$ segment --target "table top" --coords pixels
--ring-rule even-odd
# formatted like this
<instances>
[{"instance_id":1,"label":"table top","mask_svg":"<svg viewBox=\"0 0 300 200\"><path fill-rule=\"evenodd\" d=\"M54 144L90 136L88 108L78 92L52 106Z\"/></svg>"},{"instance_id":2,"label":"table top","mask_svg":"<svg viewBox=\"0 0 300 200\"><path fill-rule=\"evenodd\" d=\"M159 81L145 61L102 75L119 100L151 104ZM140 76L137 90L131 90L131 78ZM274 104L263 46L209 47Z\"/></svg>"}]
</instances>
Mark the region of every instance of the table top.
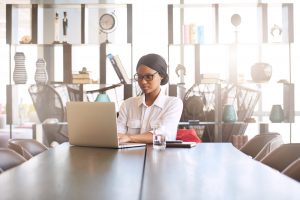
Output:
<instances>
[{"instance_id":1,"label":"table top","mask_svg":"<svg viewBox=\"0 0 300 200\"><path fill-rule=\"evenodd\" d=\"M114 149L79 147L71 146L67 143L51 149L12 169L7 171L0 175L0 199L102 199L142 199L146 200L207 199L290 199L299 199L300 193L300 184L286 176L252 159L236 149L230 143L202 143L193 148L188 149L182 148L168 148L164 151L155 151L151 146L118 150Z\"/></svg>"},{"instance_id":2,"label":"table top","mask_svg":"<svg viewBox=\"0 0 300 200\"><path fill-rule=\"evenodd\" d=\"M14 200L21 199L38 199L36 200L47 199L51 200L60 199L78 199L82 200L87 199L139 199L145 152L145 147L140 148L122 149L116 149L94 148L69 146L67 143L51 149L12 169L0 175L0 199L10 199Z\"/></svg>"},{"instance_id":3,"label":"table top","mask_svg":"<svg viewBox=\"0 0 300 200\"><path fill-rule=\"evenodd\" d=\"M300 191L300 184L290 178L259 162L252 159L238 150L229 143L202 143L191 149L169 149L160 152L154 151L147 151L142 194L142 199L148 200L155 199L173 200L206 199L240 199L244 200L265 199L299 199Z\"/></svg>"}]
</instances>

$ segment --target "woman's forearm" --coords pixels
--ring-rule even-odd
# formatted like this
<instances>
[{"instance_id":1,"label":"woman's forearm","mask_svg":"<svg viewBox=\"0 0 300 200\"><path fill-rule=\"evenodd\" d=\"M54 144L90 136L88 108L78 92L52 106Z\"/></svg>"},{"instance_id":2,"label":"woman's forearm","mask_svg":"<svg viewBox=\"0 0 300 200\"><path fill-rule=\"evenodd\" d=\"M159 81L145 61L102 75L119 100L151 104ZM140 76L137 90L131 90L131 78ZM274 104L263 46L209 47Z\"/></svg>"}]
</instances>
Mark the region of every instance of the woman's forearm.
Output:
<instances>
[{"instance_id":1,"label":"woman's forearm","mask_svg":"<svg viewBox=\"0 0 300 200\"><path fill-rule=\"evenodd\" d=\"M142 143L152 143L153 139L153 134L149 132L141 134L118 134L119 140L121 142L125 142Z\"/></svg>"}]
</instances>

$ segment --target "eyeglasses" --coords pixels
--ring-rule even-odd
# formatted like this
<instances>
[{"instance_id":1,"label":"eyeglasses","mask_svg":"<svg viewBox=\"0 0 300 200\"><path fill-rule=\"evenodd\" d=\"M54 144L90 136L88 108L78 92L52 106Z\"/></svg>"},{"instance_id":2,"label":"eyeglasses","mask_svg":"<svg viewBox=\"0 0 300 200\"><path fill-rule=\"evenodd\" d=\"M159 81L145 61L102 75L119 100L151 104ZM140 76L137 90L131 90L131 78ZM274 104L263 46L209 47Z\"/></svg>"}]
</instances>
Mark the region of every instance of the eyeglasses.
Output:
<instances>
[{"instance_id":1,"label":"eyeglasses","mask_svg":"<svg viewBox=\"0 0 300 200\"><path fill-rule=\"evenodd\" d=\"M144 79L146 81L152 81L155 74L159 72L156 71L155 73L151 74L139 75L141 74L136 73L134 76L134 80L138 81L142 81Z\"/></svg>"}]
</instances>

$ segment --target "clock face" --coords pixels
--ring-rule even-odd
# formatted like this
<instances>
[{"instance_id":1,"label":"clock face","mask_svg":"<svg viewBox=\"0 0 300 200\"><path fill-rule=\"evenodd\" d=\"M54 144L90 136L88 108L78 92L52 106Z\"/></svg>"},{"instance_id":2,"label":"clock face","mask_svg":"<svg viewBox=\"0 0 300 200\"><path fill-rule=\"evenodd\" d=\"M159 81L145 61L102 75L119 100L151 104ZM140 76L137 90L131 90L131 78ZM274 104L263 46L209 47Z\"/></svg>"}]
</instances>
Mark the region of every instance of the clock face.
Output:
<instances>
[{"instance_id":1,"label":"clock face","mask_svg":"<svg viewBox=\"0 0 300 200\"><path fill-rule=\"evenodd\" d=\"M100 30L106 33L112 32L115 28L116 24L116 18L114 14L106 13L104 14L100 17L99 22Z\"/></svg>"}]
</instances>

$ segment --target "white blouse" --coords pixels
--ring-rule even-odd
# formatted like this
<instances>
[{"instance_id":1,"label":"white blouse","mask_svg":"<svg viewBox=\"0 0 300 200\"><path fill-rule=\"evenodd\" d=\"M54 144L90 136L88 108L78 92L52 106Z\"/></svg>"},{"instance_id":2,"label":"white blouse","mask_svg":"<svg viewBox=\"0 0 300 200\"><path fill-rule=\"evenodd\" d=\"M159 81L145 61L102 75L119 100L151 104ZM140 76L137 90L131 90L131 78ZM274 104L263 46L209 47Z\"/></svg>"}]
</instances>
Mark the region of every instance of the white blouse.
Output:
<instances>
[{"instance_id":1,"label":"white blouse","mask_svg":"<svg viewBox=\"0 0 300 200\"><path fill-rule=\"evenodd\" d=\"M159 134L163 134L167 136L167 140L175 140L176 138L178 124L182 113L183 105L182 100L176 97L166 96L160 92L160 93L155 101L151 106L147 106L145 102L145 95L130 98L124 101L120 108L119 115L117 121L117 127L118 133L139 134L148 132L152 132L153 125L160 127L155 131Z\"/></svg>"}]
</instances>

